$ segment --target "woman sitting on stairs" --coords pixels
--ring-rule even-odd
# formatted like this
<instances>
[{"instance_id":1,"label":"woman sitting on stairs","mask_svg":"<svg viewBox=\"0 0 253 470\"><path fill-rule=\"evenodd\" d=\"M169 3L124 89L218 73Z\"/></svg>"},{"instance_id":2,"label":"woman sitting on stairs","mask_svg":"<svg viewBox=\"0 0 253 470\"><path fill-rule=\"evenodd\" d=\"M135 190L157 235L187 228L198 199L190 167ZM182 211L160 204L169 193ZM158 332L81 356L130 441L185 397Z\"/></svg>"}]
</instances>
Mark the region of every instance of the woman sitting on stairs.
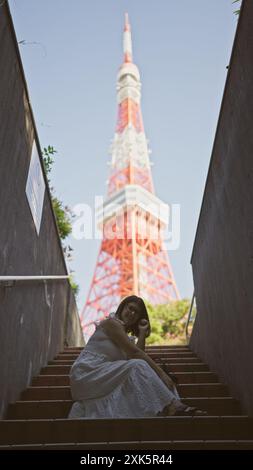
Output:
<instances>
[{"instance_id":1,"label":"woman sitting on stairs","mask_svg":"<svg viewBox=\"0 0 253 470\"><path fill-rule=\"evenodd\" d=\"M145 338L149 335L151 330L147 311L143 300L136 296L129 296L122 301L118 307L117 311L96 325L96 330L71 368L70 379L72 396L75 401L69 414L69 419L84 418L119 418L190 415L205 415L205 412L183 404L178 394L174 381L144 352L145 346ZM129 337L128 333L137 336L139 341L135 344L135 337Z\"/></svg>"}]
</instances>

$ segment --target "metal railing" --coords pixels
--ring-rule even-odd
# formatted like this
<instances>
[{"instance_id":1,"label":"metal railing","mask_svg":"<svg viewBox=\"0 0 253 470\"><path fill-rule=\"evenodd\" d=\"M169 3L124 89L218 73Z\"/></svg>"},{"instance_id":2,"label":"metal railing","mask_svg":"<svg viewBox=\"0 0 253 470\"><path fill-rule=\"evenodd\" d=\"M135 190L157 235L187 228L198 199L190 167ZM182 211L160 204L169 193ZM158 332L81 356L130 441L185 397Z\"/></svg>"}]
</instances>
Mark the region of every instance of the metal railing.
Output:
<instances>
[{"instance_id":1,"label":"metal railing","mask_svg":"<svg viewBox=\"0 0 253 470\"><path fill-rule=\"evenodd\" d=\"M4 286L9 287L13 286L16 282L29 281L37 281L41 282L41 281L62 280L69 279L71 275L43 275L31 276L28 275L24 276L0 276L0 285Z\"/></svg>"},{"instance_id":2,"label":"metal railing","mask_svg":"<svg viewBox=\"0 0 253 470\"><path fill-rule=\"evenodd\" d=\"M195 291L193 291L193 293L190 307L188 315L188 317L185 330L186 336L187 341L189 342L190 337L189 330L189 325L192 319L192 315L193 309L195 298Z\"/></svg>"}]
</instances>

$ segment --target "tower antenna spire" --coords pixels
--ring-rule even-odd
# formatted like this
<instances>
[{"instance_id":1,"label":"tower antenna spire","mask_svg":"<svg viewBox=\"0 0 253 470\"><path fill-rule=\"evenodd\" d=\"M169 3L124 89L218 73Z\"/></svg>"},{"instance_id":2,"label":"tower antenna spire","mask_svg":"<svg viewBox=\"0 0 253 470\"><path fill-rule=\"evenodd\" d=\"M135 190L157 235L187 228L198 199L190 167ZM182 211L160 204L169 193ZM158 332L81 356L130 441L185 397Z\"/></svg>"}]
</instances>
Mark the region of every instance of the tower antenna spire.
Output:
<instances>
[{"instance_id":1,"label":"tower antenna spire","mask_svg":"<svg viewBox=\"0 0 253 470\"><path fill-rule=\"evenodd\" d=\"M127 11L125 14L125 28L129 26L130 26L129 21L129 16Z\"/></svg>"},{"instance_id":2,"label":"tower antenna spire","mask_svg":"<svg viewBox=\"0 0 253 470\"><path fill-rule=\"evenodd\" d=\"M125 13L125 22L124 29L123 44L124 58L124 62L127 63L132 62L132 45L131 32L131 28L129 20L129 16L128 13Z\"/></svg>"}]
</instances>

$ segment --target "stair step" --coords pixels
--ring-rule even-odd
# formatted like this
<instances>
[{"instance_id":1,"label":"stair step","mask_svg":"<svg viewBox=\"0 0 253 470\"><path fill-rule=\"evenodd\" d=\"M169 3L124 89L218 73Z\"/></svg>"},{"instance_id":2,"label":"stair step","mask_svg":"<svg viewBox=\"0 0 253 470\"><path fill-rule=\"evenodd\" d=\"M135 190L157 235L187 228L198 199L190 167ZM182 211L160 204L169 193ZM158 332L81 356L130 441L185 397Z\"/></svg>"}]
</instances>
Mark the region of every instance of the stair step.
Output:
<instances>
[{"instance_id":1,"label":"stair step","mask_svg":"<svg viewBox=\"0 0 253 470\"><path fill-rule=\"evenodd\" d=\"M156 348L161 349L179 348L189 348L189 345L186 343L182 344L166 345L147 345L146 348L148 349L152 349ZM65 347L64 350L75 349L80 350L84 348L81 346L68 346L70 347Z\"/></svg>"},{"instance_id":2,"label":"stair step","mask_svg":"<svg viewBox=\"0 0 253 470\"><path fill-rule=\"evenodd\" d=\"M56 365L54 366L60 365L65 366L69 366L71 367L73 365L74 361L72 360L61 360L55 359L53 360L48 362L49 367L51 365Z\"/></svg>"},{"instance_id":3,"label":"stair step","mask_svg":"<svg viewBox=\"0 0 253 470\"><path fill-rule=\"evenodd\" d=\"M163 352L167 353L172 352L182 352L180 351L192 352L190 348L186 346L160 346L162 347L157 346L155 347L147 347L145 348L145 352L151 353L154 352ZM60 352L59 354L68 353L73 353L80 354L80 352L85 348L83 347L74 348L76 347L70 347L72 348L67 348Z\"/></svg>"},{"instance_id":4,"label":"stair step","mask_svg":"<svg viewBox=\"0 0 253 470\"><path fill-rule=\"evenodd\" d=\"M185 384L204 383L218 383L218 376L212 372L208 372L204 371L205 372L175 372L174 374L178 380L178 384Z\"/></svg>"},{"instance_id":5,"label":"stair step","mask_svg":"<svg viewBox=\"0 0 253 470\"><path fill-rule=\"evenodd\" d=\"M231 397L217 397L205 398L196 397L192 398L188 398L184 399L184 403L190 406L196 407L207 412L209 416L213 415L214 416L228 416L237 415L237 416L241 414L241 410L240 403L235 399Z\"/></svg>"},{"instance_id":6,"label":"stair step","mask_svg":"<svg viewBox=\"0 0 253 470\"><path fill-rule=\"evenodd\" d=\"M179 384L196 383L217 383L218 379L217 375L210 372L176 372L175 375L177 379ZM58 386L69 385L69 375L42 375L35 377L32 381L32 386Z\"/></svg>"},{"instance_id":7,"label":"stair step","mask_svg":"<svg viewBox=\"0 0 253 470\"><path fill-rule=\"evenodd\" d=\"M170 356L167 354L150 354L151 359L152 359L157 362L164 363L199 363L201 362L199 358L195 356L193 357L184 357L186 356L180 357L177 355Z\"/></svg>"},{"instance_id":8,"label":"stair step","mask_svg":"<svg viewBox=\"0 0 253 470\"><path fill-rule=\"evenodd\" d=\"M209 366L200 362L198 363L166 363L169 367L171 372L190 372L205 371L209 371ZM44 375L58 375L56 374L62 375L69 374L71 366L69 365L50 365L43 368L42 367L41 374Z\"/></svg>"},{"instance_id":9,"label":"stair step","mask_svg":"<svg viewBox=\"0 0 253 470\"><path fill-rule=\"evenodd\" d=\"M69 375L71 367L69 366L64 365L60 365L54 366L56 365L51 365L43 368L41 370L40 374L43 375Z\"/></svg>"},{"instance_id":10,"label":"stair step","mask_svg":"<svg viewBox=\"0 0 253 470\"><path fill-rule=\"evenodd\" d=\"M194 440L186 440L184 441L138 441L116 442L102 442L80 443L64 443L17 445L0 445L0 450L59 450L142 450L182 450L253 450L253 440Z\"/></svg>"},{"instance_id":11,"label":"stair step","mask_svg":"<svg viewBox=\"0 0 253 470\"><path fill-rule=\"evenodd\" d=\"M209 371L209 369L208 365L201 362L191 363L177 363L165 362L165 361L161 363L156 361L156 364L160 366L165 365L167 365L169 370L172 372L177 372L183 371L181 372L202 371Z\"/></svg>"},{"instance_id":12,"label":"stair step","mask_svg":"<svg viewBox=\"0 0 253 470\"><path fill-rule=\"evenodd\" d=\"M164 435L169 440L223 440L225 435L227 440L251 440L253 435L253 418L249 418L244 416L212 417L202 416L204 417L170 417L162 418L120 419L115 420L101 419L92 420L92 419L67 420L62 419L50 420L4 420L0 421L0 444L7 444L68 443L71 442L95 442L112 441L116 442L123 441L142 441L147 440L156 442L164 439Z\"/></svg>"},{"instance_id":13,"label":"stair step","mask_svg":"<svg viewBox=\"0 0 253 470\"><path fill-rule=\"evenodd\" d=\"M0 449L85 449L92 450L105 449L109 450L116 449L167 449L171 450L192 449L243 449L253 449L253 418L242 416L239 402L230 396L227 387L219 382L217 375L209 371L208 365L204 363L186 346L147 347L146 351L158 365L166 364L169 370L174 373L178 381L178 392L184 403L207 411L208 415L199 417L161 417L134 419L84 419L70 420L66 419L73 402L71 396L69 374L71 367L83 348L67 348L41 370L41 374L32 380L32 385L21 394L20 400L9 406L7 419L0 421Z\"/></svg>"},{"instance_id":14,"label":"stair step","mask_svg":"<svg viewBox=\"0 0 253 470\"><path fill-rule=\"evenodd\" d=\"M153 358L153 359L156 363L165 364L170 364L171 362L176 363L199 363L199 359L196 357L175 357L177 356L170 357L166 356L166 360L161 360L161 358ZM55 359L51 361L48 362L48 365L67 365L71 366L74 362L73 358L72 360L68 359Z\"/></svg>"},{"instance_id":15,"label":"stair step","mask_svg":"<svg viewBox=\"0 0 253 470\"><path fill-rule=\"evenodd\" d=\"M73 403L73 400L47 400L41 401L18 401L15 403L10 405L8 409L7 419L11 420L28 419L62 419L67 418L68 414Z\"/></svg>"},{"instance_id":16,"label":"stair step","mask_svg":"<svg viewBox=\"0 0 253 470\"><path fill-rule=\"evenodd\" d=\"M171 352L164 354L157 353L153 354L149 353L147 354L152 358L154 357L155 359L160 358L163 360L165 360L173 358L197 358L196 354L186 351L188 352L178 352L174 351L176 352ZM57 355L54 359L55 360L62 360L67 361L65 360L74 361L79 357L79 354L69 353L62 353Z\"/></svg>"},{"instance_id":17,"label":"stair step","mask_svg":"<svg viewBox=\"0 0 253 470\"><path fill-rule=\"evenodd\" d=\"M18 401L14 404L10 405L8 411L7 419L47 419L66 418L74 401L70 400L45 400L43 401ZM239 404L235 399L228 397L222 398L188 398L183 401L190 406L194 406L207 411L209 415L220 416L228 416L240 414L240 408Z\"/></svg>"},{"instance_id":18,"label":"stair step","mask_svg":"<svg viewBox=\"0 0 253 470\"><path fill-rule=\"evenodd\" d=\"M179 349L177 350L184 349L190 349L189 345L185 343L186 344L176 345L147 345L145 349L152 349L150 350L157 349L166 349L164 350L171 349Z\"/></svg>"},{"instance_id":19,"label":"stair step","mask_svg":"<svg viewBox=\"0 0 253 470\"><path fill-rule=\"evenodd\" d=\"M21 401L44 400L72 400L70 386L47 386L41 387L28 387L25 391L21 393Z\"/></svg>"},{"instance_id":20,"label":"stair step","mask_svg":"<svg viewBox=\"0 0 253 470\"><path fill-rule=\"evenodd\" d=\"M71 395L70 386L42 386L40 387L34 386L27 388L21 395L21 400L66 400L71 399ZM182 384L177 386L178 392L181 398L188 397L186 398L195 397L214 397L228 396L228 390L226 386L222 384L218 383L205 384L201 383L202 384Z\"/></svg>"},{"instance_id":21,"label":"stair step","mask_svg":"<svg viewBox=\"0 0 253 470\"><path fill-rule=\"evenodd\" d=\"M220 383L201 383L197 384L180 384L176 387L181 398L186 397L188 398L193 397L222 397L229 396L228 386Z\"/></svg>"}]
</instances>

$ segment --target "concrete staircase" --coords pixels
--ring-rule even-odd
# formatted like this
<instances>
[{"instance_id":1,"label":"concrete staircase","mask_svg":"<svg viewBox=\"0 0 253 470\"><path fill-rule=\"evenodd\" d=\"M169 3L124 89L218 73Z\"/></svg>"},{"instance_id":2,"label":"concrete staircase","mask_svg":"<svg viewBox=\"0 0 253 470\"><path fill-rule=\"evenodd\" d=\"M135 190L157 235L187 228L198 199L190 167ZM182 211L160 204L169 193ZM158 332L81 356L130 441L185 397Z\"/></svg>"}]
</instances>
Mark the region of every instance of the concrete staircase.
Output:
<instances>
[{"instance_id":1,"label":"concrete staircase","mask_svg":"<svg viewBox=\"0 0 253 470\"><path fill-rule=\"evenodd\" d=\"M178 390L182 400L192 406L196 406L207 411L209 416L195 417L164 417L133 419L68 420L67 418L72 402L68 376L71 365L78 356L82 348L67 348L42 370L39 376L33 379L31 386L22 393L19 401L9 406L7 417L0 422L0 449L85 449L89 450L102 449L167 449L171 450L192 449L253 449L253 419L242 414L238 401L231 397L227 387L219 381L217 376L186 346L146 347L146 352L159 364L167 364L171 372L175 374L178 380Z\"/></svg>"}]
</instances>

